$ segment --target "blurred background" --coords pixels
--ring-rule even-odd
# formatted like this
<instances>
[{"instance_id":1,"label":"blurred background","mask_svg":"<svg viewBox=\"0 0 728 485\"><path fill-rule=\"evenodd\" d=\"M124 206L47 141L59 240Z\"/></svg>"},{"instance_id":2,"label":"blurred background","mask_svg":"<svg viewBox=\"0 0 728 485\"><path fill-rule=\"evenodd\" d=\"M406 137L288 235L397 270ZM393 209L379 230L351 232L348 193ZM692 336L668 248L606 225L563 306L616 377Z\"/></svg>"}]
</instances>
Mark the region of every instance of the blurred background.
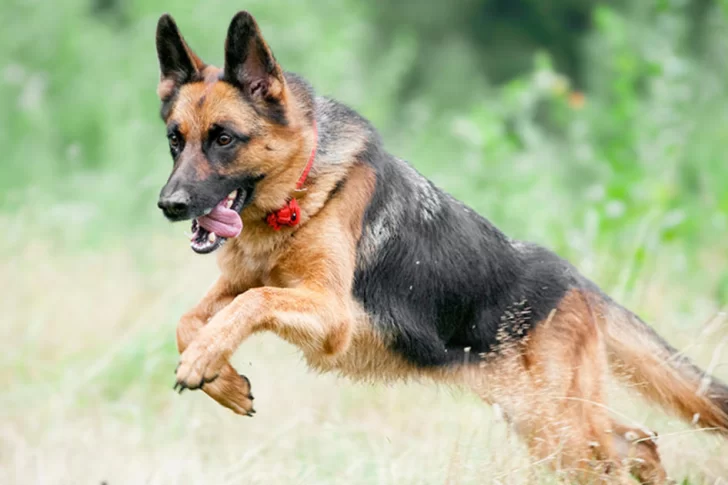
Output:
<instances>
[{"instance_id":1,"label":"blurred background","mask_svg":"<svg viewBox=\"0 0 728 485\"><path fill-rule=\"evenodd\" d=\"M0 484L447 483L560 483L529 460L522 446L492 411L464 392L414 383L388 386L359 384L307 371L295 349L271 337L257 336L242 346L234 362L252 380L258 413L254 419L237 417L199 393L172 394L176 355L174 329L180 314L197 301L217 274L214 257L193 255L184 234L189 226L168 224L155 205L171 166L155 88L159 77L153 36L159 14L171 12L191 47L207 62L221 65L226 28L237 9L251 10L282 66L308 78L318 91L354 107L378 127L391 150L514 237L539 242L559 252L615 297L649 321L678 348L723 379L728 379L728 187L728 0L463 0L439 1L274 0L224 1L100 0L4 0L0 5L0 218L3 235L0 239ZM659 430L663 458L671 475L684 484L728 484L728 447L718 437L692 430L617 389L611 391L614 411Z\"/></svg>"}]
</instances>

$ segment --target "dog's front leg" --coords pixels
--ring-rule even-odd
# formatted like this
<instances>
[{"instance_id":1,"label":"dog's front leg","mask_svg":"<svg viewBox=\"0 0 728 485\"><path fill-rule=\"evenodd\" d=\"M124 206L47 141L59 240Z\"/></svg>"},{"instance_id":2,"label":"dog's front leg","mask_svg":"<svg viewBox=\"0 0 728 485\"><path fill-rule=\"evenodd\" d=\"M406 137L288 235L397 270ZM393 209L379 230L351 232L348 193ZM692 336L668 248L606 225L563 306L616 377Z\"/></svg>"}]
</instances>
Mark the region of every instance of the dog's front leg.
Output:
<instances>
[{"instance_id":1,"label":"dog's front leg","mask_svg":"<svg viewBox=\"0 0 728 485\"><path fill-rule=\"evenodd\" d=\"M220 277L212 285L201 300L181 317L177 327L177 344L179 353L182 353L194 339L201 328L217 313L231 302L237 294L231 284L225 279Z\"/></svg>"},{"instance_id":2,"label":"dog's front leg","mask_svg":"<svg viewBox=\"0 0 728 485\"><path fill-rule=\"evenodd\" d=\"M321 355L334 355L346 349L350 341L353 326L350 310L339 298L326 292L299 288L262 287L249 290L238 296L209 322L181 355L177 373L177 381L180 386L193 389L202 386L205 392L222 378L227 361L244 339L256 331L271 330L309 353L317 353Z\"/></svg>"},{"instance_id":3,"label":"dog's front leg","mask_svg":"<svg viewBox=\"0 0 728 485\"><path fill-rule=\"evenodd\" d=\"M177 339L178 351L182 354L196 337L200 331L219 311L232 302L234 298L240 291L221 276L210 288L198 304L182 316L177 327ZM219 371L220 375L213 385L207 385L202 388L204 392L221 404L242 415L250 415L254 412L253 408L250 382L245 376L241 375L226 360ZM181 391L185 389L185 385L175 385Z\"/></svg>"}]
</instances>

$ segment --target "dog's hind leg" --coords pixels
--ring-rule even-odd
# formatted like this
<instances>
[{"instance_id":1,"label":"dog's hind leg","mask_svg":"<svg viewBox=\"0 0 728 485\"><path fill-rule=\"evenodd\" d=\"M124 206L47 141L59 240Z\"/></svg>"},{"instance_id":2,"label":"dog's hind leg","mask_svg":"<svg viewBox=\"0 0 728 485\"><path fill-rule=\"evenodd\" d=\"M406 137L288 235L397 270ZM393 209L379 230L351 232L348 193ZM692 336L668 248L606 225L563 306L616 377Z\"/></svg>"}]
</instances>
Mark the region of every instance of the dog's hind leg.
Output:
<instances>
[{"instance_id":1,"label":"dog's hind leg","mask_svg":"<svg viewBox=\"0 0 728 485\"><path fill-rule=\"evenodd\" d=\"M613 441L622 463L629 468L630 473L642 483L650 485L661 485L669 482L666 472L662 465L655 441L658 436L653 432L635 427L631 427L615 422L612 426Z\"/></svg>"},{"instance_id":2,"label":"dog's hind leg","mask_svg":"<svg viewBox=\"0 0 728 485\"><path fill-rule=\"evenodd\" d=\"M182 316L177 327L177 339L178 350L181 355L196 337L201 329L223 308L230 303L238 292L223 278L219 278L211 287L198 304ZM228 361L221 366L218 377L212 382L202 382L200 385L203 391L222 405L241 415L250 415L254 412L253 407L250 381L244 376L239 374ZM184 385L179 384L175 386L181 391L188 388Z\"/></svg>"},{"instance_id":3,"label":"dog's hind leg","mask_svg":"<svg viewBox=\"0 0 728 485\"><path fill-rule=\"evenodd\" d=\"M491 384L484 381L489 400L501 404L518 434L526 443L532 456L540 463L547 463L560 476L570 482L589 483L603 483L628 482L627 471L622 467L611 433L612 421L604 402L604 384L607 374L607 358L603 339L597 324L591 317L588 305L578 292L571 291L547 320L538 324L523 340L503 345L496 360L482 368Z\"/></svg>"}]
</instances>

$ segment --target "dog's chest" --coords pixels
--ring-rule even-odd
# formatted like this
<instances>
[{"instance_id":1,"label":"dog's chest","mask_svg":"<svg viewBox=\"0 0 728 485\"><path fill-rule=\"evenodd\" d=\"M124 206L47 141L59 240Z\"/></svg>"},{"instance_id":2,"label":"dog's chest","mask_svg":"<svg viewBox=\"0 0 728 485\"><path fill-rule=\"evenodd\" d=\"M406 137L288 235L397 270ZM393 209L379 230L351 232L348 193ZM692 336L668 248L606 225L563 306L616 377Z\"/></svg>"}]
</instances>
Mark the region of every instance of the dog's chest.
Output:
<instances>
[{"instance_id":1,"label":"dog's chest","mask_svg":"<svg viewBox=\"0 0 728 485\"><path fill-rule=\"evenodd\" d=\"M221 253L218 260L218 266L222 274L231 282L239 282L242 287L252 287L270 284L271 264L271 257L269 253L247 251L237 245L229 250Z\"/></svg>"}]
</instances>

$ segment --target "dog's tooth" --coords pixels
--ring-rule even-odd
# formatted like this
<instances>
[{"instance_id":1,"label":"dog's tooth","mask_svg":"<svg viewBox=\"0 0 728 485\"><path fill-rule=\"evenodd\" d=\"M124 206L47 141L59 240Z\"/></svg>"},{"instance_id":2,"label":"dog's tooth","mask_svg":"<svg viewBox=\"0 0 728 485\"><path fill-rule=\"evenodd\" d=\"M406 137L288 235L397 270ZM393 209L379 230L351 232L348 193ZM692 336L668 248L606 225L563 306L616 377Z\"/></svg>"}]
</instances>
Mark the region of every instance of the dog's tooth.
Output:
<instances>
[{"instance_id":1,"label":"dog's tooth","mask_svg":"<svg viewBox=\"0 0 728 485\"><path fill-rule=\"evenodd\" d=\"M234 201L232 199L228 199L226 203L226 207L229 208L231 208L233 204Z\"/></svg>"},{"instance_id":2,"label":"dog's tooth","mask_svg":"<svg viewBox=\"0 0 728 485\"><path fill-rule=\"evenodd\" d=\"M207 215L211 213L213 209L211 208L207 208L209 209L205 209L204 214L205 215Z\"/></svg>"},{"instance_id":3,"label":"dog's tooth","mask_svg":"<svg viewBox=\"0 0 728 485\"><path fill-rule=\"evenodd\" d=\"M237 196L238 190L237 192L237 189L235 190L229 194L227 198L230 200L234 200Z\"/></svg>"},{"instance_id":4,"label":"dog's tooth","mask_svg":"<svg viewBox=\"0 0 728 485\"><path fill-rule=\"evenodd\" d=\"M211 232L208 237L208 239L210 243L214 243L216 239L216 234L213 232Z\"/></svg>"}]
</instances>

